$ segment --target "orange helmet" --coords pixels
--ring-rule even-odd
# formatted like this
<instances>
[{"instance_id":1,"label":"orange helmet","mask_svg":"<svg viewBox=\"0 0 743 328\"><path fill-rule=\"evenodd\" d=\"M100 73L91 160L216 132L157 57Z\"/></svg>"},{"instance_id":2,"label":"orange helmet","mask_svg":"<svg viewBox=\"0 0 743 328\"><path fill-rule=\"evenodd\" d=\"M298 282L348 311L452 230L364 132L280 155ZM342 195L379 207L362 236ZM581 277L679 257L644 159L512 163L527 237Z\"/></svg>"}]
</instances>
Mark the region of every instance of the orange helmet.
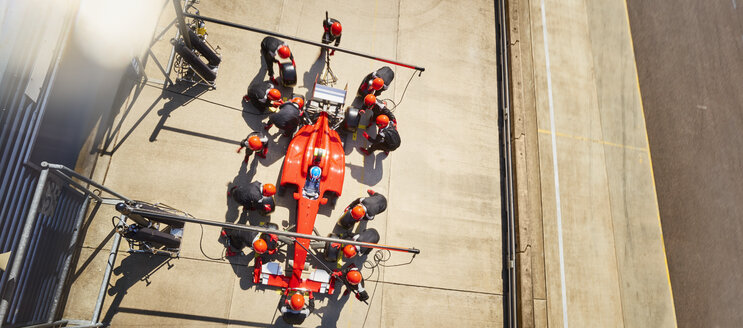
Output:
<instances>
[{"instance_id":1,"label":"orange helmet","mask_svg":"<svg viewBox=\"0 0 743 328\"><path fill-rule=\"evenodd\" d=\"M388 125L389 121L390 121L388 116L383 114L376 117L376 123L379 127L383 127Z\"/></svg>"},{"instance_id":2,"label":"orange helmet","mask_svg":"<svg viewBox=\"0 0 743 328\"><path fill-rule=\"evenodd\" d=\"M248 142L249 148L253 150L254 151L260 150L263 146L263 144L259 136L255 135L248 137Z\"/></svg>"},{"instance_id":3,"label":"orange helmet","mask_svg":"<svg viewBox=\"0 0 743 328\"><path fill-rule=\"evenodd\" d=\"M304 99L300 97L296 97L291 100L291 101L299 106L299 109L302 109L304 105Z\"/></svg>"},{"instance_id":4,"label":"orange helmet","mask_svg":"<svg viewBox=\"0 0 743 328\"><path fill-rule=\"evenodd\" d=\"M268 98L271 100L275 101L281 99L281 92L277 89L273 88L275 89L270 89L268 93Z\"/></svg>"},{"instance_id":5,"label":"orange helmet","mask_svg":"<svg viewBox=\"0 0 743 328\"><path fill-rule=\"evenodd\" d=\"M280 47L279 46L278 53L280 57L285 59L290 57L291 56L291 52L288 46L284 45Z\"/></svg>"},{"instance_id":6,"label":"orange helmet","mask_svg":"<svg viewBox=\"0 0 743 328\"><path fill-rule=\"evenodd\" d=\"M304 296L298 293L295 293L291 298L290 304L292 308L296 311L297 311L301 310L304 306L305 301Z\"/></svg>"},{"instance_id":7,"label":"orange helmet","mask_svg":"<svg viewBox=\"0 0 743 328\"><path fill-rule=\"evenodd\" d=\"M268 183L263 185L263 190L262 192L264 196L269 197L273 196L276 192L276 188L274 184Z\"/></svg>"},{"instance_id":8,"label":"orange helmet","mask_svg":"<svg viewBox=\"0 0 743 328\"><path fill-rule=\"evenodd\" d=\"M380 90L384 85L384 80L381 78L375 78L372 82L372 88L375 90Z\"/></svg>"},{"instance_id":9,"label":"orange helmet","mask_svg":"<svg viewBox=\"0 0 743 328\"><path fill-rule=\"evenodd\" d=\"M358 220L363 217L366 213L366 211L363 205L356 205L351 211L351 215L353 219Z\"/></svg>"},{"instance_id":10,"label":"orange helmet","mask_svg":"<svg viewBox=\"0 0 743 328\"><path fill-rule=\"evenodd\" d=\"M350 270L346 275L347 280L350 284L354 285L358 285L361 281L362 277L361 273L357 270Z\"/></svg>"},{"instance_id":11,"label":"orange helmet","mask_svg":"<svg viewBox=\"0 0 743 328\"><path fill-rule=\"evenodd\" d=\"M356 254L356 247L353 245L347 245L342 249L343 253L346 258L351 258L355 256Z\"/></svg>"},{"instance_id":12,"label":"orange helmet","mask_svg":"<svg viewBox=\"0 0 743 328\"><path fill-rule=\"evenodd\" d=\"M331 31L332 35L336 36L336 37L341 35L342 31L342 27L340 23L338 22L334 22L331 26Z\"/></svg>"},{"instance_id":13,"label":"orange helmet","mask_svg":"<svg viewBox=\"0 0 743 328\"><path fill-rule=\"evenodd\" d=\"M364 97L364 105L368 107L369 107L373 106L376 102L376 98L375 95L371 94L368 95Z\"/></svg>"},{"instance_id":14,"label":"orange helmet","mask_svg":"<svg viewBox=\"0 0 743 328\"><path fill-rule=\"evenodd\" d=\"M253 248L256 253L261 254L262 254L267 251L267 243L262 239L257 239L253 244Z\"/></svg>"}]
</instances>

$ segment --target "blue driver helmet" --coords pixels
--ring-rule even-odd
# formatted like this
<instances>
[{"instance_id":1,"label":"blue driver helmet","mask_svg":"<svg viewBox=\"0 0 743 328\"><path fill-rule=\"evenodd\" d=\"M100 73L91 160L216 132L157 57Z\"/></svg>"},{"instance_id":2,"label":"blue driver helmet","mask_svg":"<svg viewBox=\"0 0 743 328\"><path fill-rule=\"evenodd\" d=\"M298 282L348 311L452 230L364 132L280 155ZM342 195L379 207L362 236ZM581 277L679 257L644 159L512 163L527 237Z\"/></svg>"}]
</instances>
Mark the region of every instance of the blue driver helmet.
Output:
<instances>
[{"instance_id":1,"label":"blue driver helmet","mask_svg":"<svg viewBox=\"0 0 743 328\"><path fill-rule=\"evenodd\" d=\"M320 177L322 172L321 168L320 168L317 166L313 166L310 170L310 176L312 180L319 180Z\"/></svg>"}]
</instances>

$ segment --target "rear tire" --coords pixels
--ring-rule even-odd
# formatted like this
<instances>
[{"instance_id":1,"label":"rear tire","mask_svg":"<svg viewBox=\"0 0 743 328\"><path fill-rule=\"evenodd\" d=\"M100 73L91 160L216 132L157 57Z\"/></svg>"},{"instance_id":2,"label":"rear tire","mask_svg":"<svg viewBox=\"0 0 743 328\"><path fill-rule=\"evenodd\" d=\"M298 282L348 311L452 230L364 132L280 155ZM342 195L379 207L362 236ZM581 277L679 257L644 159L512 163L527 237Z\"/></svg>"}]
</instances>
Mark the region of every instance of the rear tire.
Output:
<instances>
[{"instance_id":1,"label":"rear tire","mask_svg":"<svg viewBox=\"0 0 743 328\"><path fill-rule=\"evenodd\" d=\"M343 129L347 131L352 133L356 131L360 121L361 117L358 109L354 107L349 106L346 110L344 116L344 120L342 124Z\"/></svg>"}]
</instances>

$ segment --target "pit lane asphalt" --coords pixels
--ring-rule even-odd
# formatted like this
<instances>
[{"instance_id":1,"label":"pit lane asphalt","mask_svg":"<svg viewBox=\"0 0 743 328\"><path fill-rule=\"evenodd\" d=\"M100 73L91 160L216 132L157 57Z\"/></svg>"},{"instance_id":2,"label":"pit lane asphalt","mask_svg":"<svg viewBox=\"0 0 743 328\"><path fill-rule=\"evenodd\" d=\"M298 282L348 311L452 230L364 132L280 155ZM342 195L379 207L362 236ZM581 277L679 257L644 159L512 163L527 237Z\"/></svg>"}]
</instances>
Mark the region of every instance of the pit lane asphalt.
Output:
<instances>
[{"instance_id":1,"label":"pit lane asphalt","mask_svg":"<svg viewBox=\"0 0 743 328\"><path fill-rule=\"evenodd\" d=\"M628 0L628 8L649 140L669 268L679 327L734 327L743 322L743 313L740 309L740 297L743 293L743 243L743 160L743 110L743 62L740 57L743 46L743 1L734 0L728 1L648 1Z\"/></svg>"}]
</instances>

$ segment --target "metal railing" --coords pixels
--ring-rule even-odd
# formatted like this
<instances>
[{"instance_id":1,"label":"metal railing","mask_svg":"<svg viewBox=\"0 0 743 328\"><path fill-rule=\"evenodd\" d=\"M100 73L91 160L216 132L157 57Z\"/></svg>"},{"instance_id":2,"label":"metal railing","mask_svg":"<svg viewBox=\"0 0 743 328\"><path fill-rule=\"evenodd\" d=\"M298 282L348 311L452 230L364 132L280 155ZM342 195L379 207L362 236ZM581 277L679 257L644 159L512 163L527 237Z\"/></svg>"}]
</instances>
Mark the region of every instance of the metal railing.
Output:
<instances>
[{"instance_id":1,"label":"metal railing","mask_svg":"<svg viewBox=\"0 0 743 328\"><path fill-rule=\"evenodd\" d=\"M73 188L65 188L63 178L52 176L43 177L49 182L40 183L40 172L31 165L26 164L32 152L53 84L77 9L74 5L62 11L52 6L37 7L28 2L10 2L1 7L9 13L4 21L0 22L8 41L0 51L5 56L0 79L0 252L11 252L11 260L17 263L18 272L3 271L0 277L0 295L2 299L0 306L0 325L24 325L47 322L49 315L59 306L54 297L61 293L61 277L67 273L63 266L68 265L72 250L67 247L76 230L74 223L79 218L87 201L83 194ZM40 21L51 19L49 25L26 22L29 15ZM32 209L34 202L44 205L41 209ZM28 256L18 256L19 250L23 251ZM29 225L28 217L33 217L33 225Z\"/></svg>"},{"instance_id":2,"label":"metal railing","mask_svg":"<svg viewBox=\"0 0 743 328\"><path fill-rule=\"evenodd\" d=\"M42 162L41 167L26 162L26 166L38 172L38 179L19 238L18 246L12 251L12 260L9 264L7 273L7 283L4 287L4 296L0 302L0 324L7 327L15 327L33 325L40 327L53 327L67 325L80 320L71 321L67 320L57 321L58 311L67 286L70 268L77 250L83 221L88 217L94 217L98 207L104 200L96 193L99 189L117 197L118 202L130 200L64 166ZM88 211L89 200L96 200L96 206L92 211ZM100 326L95 317L88 326ZM97 189L92 190L82 184L90 185ZM83 183L76 181L73 177L80 179ZM103 304L100 296L98 304Z\"/></svg>"}]
</instances>

